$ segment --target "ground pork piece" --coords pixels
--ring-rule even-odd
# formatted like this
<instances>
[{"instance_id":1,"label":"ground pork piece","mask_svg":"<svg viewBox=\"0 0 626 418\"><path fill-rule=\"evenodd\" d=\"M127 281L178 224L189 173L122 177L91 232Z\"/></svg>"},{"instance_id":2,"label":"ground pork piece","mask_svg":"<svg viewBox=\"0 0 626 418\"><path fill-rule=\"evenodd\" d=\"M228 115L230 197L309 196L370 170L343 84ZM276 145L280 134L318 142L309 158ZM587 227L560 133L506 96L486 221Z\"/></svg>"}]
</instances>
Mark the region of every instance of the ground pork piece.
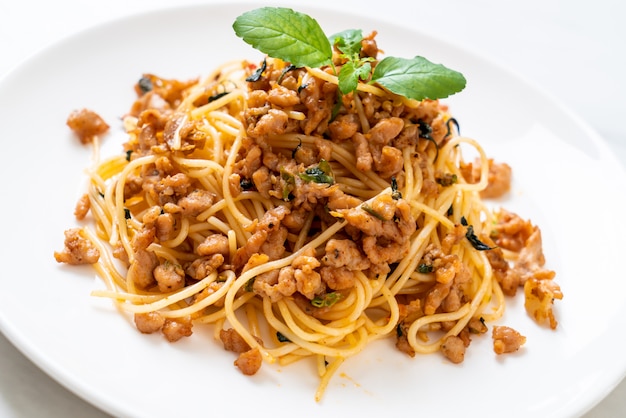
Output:
<instances>
[{"instance_id":1,"label":"ground pork piece","mask_svg":"<svg viewBox=\"0 0 626 418\"><path fill-rule=\"evenodd\" d=\"M291 210L289 214L286 215L282 221L282 225L291 230L299 232L305 224L306 221L310 213L301 207L294 210Z\"/></svg>"},{"instance_id":2,"label":"ground pork piece","mask_svg":"<svg viewBox=\"0 0 626 418\"><path fill-rule=\"evenodd\" d=\"M72 131L76 133L81 143L86 144L92 142L96 136L106 133L110 127L102 118L102 117L92 110L82 108L84 109L75 110L70 113L66 122Z\"/></svg>"},{"instance_id":3,"label":"ground pork piece","mask_svg":"<svg viewBox=\"0 0 626 418\"><path fill-rule=\"evenodd\" d=\"M441 349L442 353L452 362L456 364L463 362L466 349L466 346L462 338L457 336L451 335L446 337L442 344Z\"/></svg>"},{"instance_id":4,"label":"ground pork piece","mask_svg":"<svg viewBox=\"0 0 626 418\"><path fill-rule=\"evenodd\" d=\"M497 198L502 196L507 193L510 189L512 177L512 169L507 163L497 163L492 159L488 159L488 164L489 168L488 173L488 183L486 188L480 192L481 197L486 198ZM461 164L461 173L468 183L476 183L480 181L481 173L481 168L480 159L477 159L475 163Z\"/></svg>"},{"instance_id":5,"label":"ground pork piece","mask_svg":"<svg viewBox=\"0 0 626 418\"><path fill-rule=\"evenodd\" d=\"M364 172L371 170L373 163L373 158L372 154L370 150L368 141L362 133L358 132L352 136L352 141L355 147L356 165L357 169Z\"/></svg>"},{"instance_id":6,"label":"ground pork piece","mask_svg":"<svg viewBox=\"0 0 626 418\"><path fill-rule=\"evenodd\" d=\"M218 253L208 256L199 258L195 260L185 267L185 272L192 278L196 280L201 280L205 278L210 274L216 271L219 267L223 265L225 259L223 255Z\"/></svg>"},{"instance_id":7,"label":"ground pork piece","mask_svg":"<svg viewBox=\"0 0 626 418\"><path fill-rule=\"evenodd\" d=\"M328 197L327 206L329 210L348 209L353 208L363 203L361 199L350 195L343 192L339 188L334 189L333 193Z\"/></svg>"},{"instance_id":8,"label":"ground pork piece","mask_svg":"<svg viewBox=\"0 0 626 418\"><path fill-rule=\"evenodd\" d=\"M183 216L195 217L212 206L215 198L214 194L206 190L199 189L194 191L178 200L177 205L181 208Z\"/></svg>"},{"instance_id":9,"label":"ground pork piece","mask_svg":"<svg viewBox=\"0 0 626 418\"><path fill-rule=\"evenodd\" d=\"M164 335L169 342L176 342L184 337L188 337L192 335L193 331L192 329L193 325L190 316L186 316L181 318L166 318L161 330Z\"/></svg>"},{"instance_id":10,"label":"ground pork piece","mask_svg":"<svg viewBox=\"0 0 626 418\"><path fill-rule=\"evenodd\" d=\"M270 192L272 189L272 180L271 175L269 170L266 166L262 166L252 174L252 180L256 189L264 198L268 199L271 197Z\"/></svg>"},{"instance_id":11,"label":"ground pork piece","mask_svg":"<svg viewBox=\"0 0 626 418\"><path fill-rule=\"evenodd\" d=\"M255 279L253 285L253 291L257 294L269 297L273 303L285 297L292 296L297 290L296 281L294 275L295 271L293 267L289 266L285 266L279 270L274 270L258 275Z\"/></svg>"},{"instance_id":12,"label":"ground pork piece","mask_svg":"<svg viewBox=\"0 0 626 418\"><path fill-rule=\"evenodd\" d=\"M409 301L408 303L399 303L399 316L398 325L396 329L396 348L412 357L415 357L415 351L408 342L407 335L408 330L413 322L424 315L420 298Z\"/></svg>"},{"instance_id":13,"label":"ground pork piece","mask_svg":"<svg viewBox=\"0 0 626 418\"><path fill-rule=\"evenodd\" d=\"M328 83L315 77L310 77L307 82L300 91L300 97L307 110L307 117L302 122L301 128L305 135L316 134L322 135L325 132L332 114L332 110L335 102L337 87L334 83Z\"/></svg>"},{"instance_id":14,"label":"ground pork piece","mask_svg":"<svg viewBox=\"0 0 626 418\"><path fill-rule=\"evenodd\" d=\"M158 216L155 221L155 235L158 240L163 241L167 241L171 237L174 230L175 225L176 221L172 213L163 213Z\"/></svg>"},{"instance_id":15,"label":"ground pork piece","mask_svg":"<svg viewBox=\"0 0 626 418\"><path fill-rule=\"evenodd\" d=\"M284 242L287 237L288 233L287 229L281 226L282 219L289 214L290 210L284 206L278 206L268 210L258 222L256 226L254 234L247 240L245 245L239 248L236 253L232 262L237 270L243 267L251 256L256 253L260 253L267 254L272 259L276 259L285 252Z\"/></svg>"},{"instance_id":16,"label":"ground pork piece","mask_svg":"<svg viewBox=\"0 0 626 418\"><path fill-rule=\"evenodd\" d=\"M259 349L256 346L255 348L240 354L237 359L234 363L240 370L244 375L254 375L260 368L262 364L262 357Z\"/></svg>"},{"instance_id":17,"label":"ground pork piece","mask_svg":"<svg viewBox=\"0 0 626 418\"><path fill-rule=\"evenodd\" d=\"M153 273L154 269L158 264L158 260L153 251L141 250L135 253L135 257L128 270L127 275L138 288L145 289L154 284L155 280Z\"/></svg>"},{"instance_id":18,"label":"ground pork piece","mask_svg":"<svg viewBox=\"0 0 626 418\"><path fill-rule=\"evenodd\" d=\"M320 273L314 270L321 266L321 262L312 254L307 253L297 257L293 260L292 265L294 269L294 275L297 290L308 299L313 299L316 295L324 290Z\"/></svg>"},{"instance_id":19,"label":"ground pork piece","mask_svg":"<svg viewBox=\"0 0 626 418\"><path fill-rule=\"evenodd\" d=\"M399 135L404 127L404 123L403 119L396 117L391 117L380 120L375 124L366 136L370 143L381 146L387 145L398 135Z\"/></svg>"},{"instance_id":20,"label":"ground pork piece","mask_svg":"<svg viewBox=\"0 0 626 418\"><path fill-rule=\"evenodd\" d=\"M398 173L403 169L404 161L402 151L392 146L383 146L379 153L374 153L373 156L375 170L379 173L382 178L389 178Z\"/></svg>"},{"instance_id":21,"label":"ground pork piece","mask_svg":"<svg viewBox=\"0 0 626 418\"><path fill-rule=\"evenodd\" d=\"M86 236L84 232L81 228L73 228L65 231L64 249L60 252L54 252L54 256L57 262L74 265L91 264L98 262L100 256L100 252Z\"/></svg>"},{"instance_id":22,"label":"ground pork piece","mask_svg":"<svg viewBox=\"0 0 626 418\"><path fill-rule=\"evenodd\" d=\"M553 304L555 299L563 299L563 294L558 284L550 279L539 279L534 277L527 280L524 285L525 301L525 308L529 315L538 323L542 324L547 322L551 329L556 329L558 323L555 318L553 311Z\"/></svg>"},{"instance_id":23,"label":"ground pork piece","mask_svg":"<svg viewBox=\"0 0 626 418\"><path fill-rule=\"evenodd\" d=\"M361 44L361 49L360 54L362 58L369 57L376 58L379 51L375 38L378 32L374 31L367 36L362 39Z\"/></svg>"},{"instance_id":24,"label":"ground pork piece","mask_svg":"<svg viewBox=\"0 0 626 418\"><path fill-rule=\"evenodd\" d=\"M484 252L486 254L495 276L504 294L508 296L515 296L518 288L520 285L520 275L514 270L510 268L510 264L504 257L502 249L498 247L487 237L482 237L482 242L493 248Z\"/></svg>"},{"instance_id":25,"label":"ground pork piece","mask_svg":"<svg viewBox=\"0 0 626 418\"><path fill-rule=\"evenodd\" d=\"M86 216L90 209L90 202L88 194L84 194L77 202L76 207L75 205L74 216L75 216L77 220L83 220Z\"/></svg>"},{"instance_id":26,"label":"ground pork piece","mask_svg":"<svg viewBox=\"0 0 626 418\"><path fill-rule=\"evenodd\" d=\"M255 144L251 144L243 149L245 153L235 164L235 168L236 173L240 175L244 179L251 179L253 173L257 171L261 167L263 163L262 159L263 151L261 147Z\"/></svg>"},{"instance_id":27,"label":"ground pork piece","mask_svg":"<svg viewBox=\"0 0 626 418\"><path fill-rule=\"evenodd\" d=\"M332 140L337 141L343 141L352 138L357 132L360 127L359 119L357 115L353 113L350 113L337 116L328 126L330 135Z\"/></svg>"},{"instance_id":28,"label":"ground pork piece","mask_svg":"<svg viewBox=\"0 0 626 418\"><path fill-rule=\"evenodd\" d=\"M510 190L512 174L512 169L507 163L496 163L491 159L489 159L489 164L488 185L484 190L480 192L481 197L486 198L495 198L500 197L507 193Z\"/></svg>"},{"instance_id":29,"label":"ground pork piece","mask_svg":"<svg viewBox=\"0 0 626 418\"><path fill-rule=\"evenodd\" d=\"M383 266L397 261L406 255L410 244L409 240L416 228L416 222L410 210L410 205L403 199L394 200L389 194L383 194L370 201L368 206L362 205L356 208L338 211L350 225L362 231L367 236L363 238L362 245L363 250L373 266ZM387 219L392 212L393 216Z\"/></svg>"},{"instance_id":30,"label":"ground pork piece","mask_svg":"<svg viewBox=\"0 0 626 418\"><path fill-rule=\"evenodd\" d=\"M267 113L260 117L256 124L249 124L247 131L250 136L254 138L269 135L278 135L284 133L286 130L288 125L289 117L286 112L276 109L270 109Z\"/></svg>"},{"instance_id":31,"label":"ground pork piece","mask_svg":"<svg viewBox=\"0 0 626 418\"><path fill-rule=\"evenodd\" d=\"M511 251L518 252L524 247L526 242L535 229L531 222L524 220L518 215L505 209L500 209L497 218L497 222L491 235L492 238L498 246Z\"/></svg>"},{"instance_id":32,"label":"ground pork piece","mask_svg":"<svg viewBox=\"0 0 626 418\"><path fill-rule=\"evenodd\" d=\"M207 236L203 242L199 244L196 250L197 253L202 256L206 256L216 254L221 254L227 256L230 250L228 238L224 235L220 233L215 233Z\"/></svg>"},{"instance_id":33,"label":"ground pork piece","mask_svg":"<svg viewBox=\"0 0 626 418\"><path fill-rule=\"evenodd\" d=\"M325 265L333 267L345 267L350 270L365 270L370 267L370 261L361 252L356 243L348 239L331 239L326 243L325 250L325 254L322 259L322 261Z\"/></svg>"},{"instance_id":34,"label":"ground pork piece","mask_svg":"<svg viewBox=\"0 0 626 418\"><path fill-rule=\"evenodd\" d=\"M345 267L322 267L320 270L320 275L322 280L326 285L329 288L333 290L341 290L353 288L357 280L353 271Z\"/></svg>"},{"instance_id":35,"label":"ground pork piece","mask_svg":"<svg viewBox=\"0 0 626 418\"><path fill-rule=\"evenodd\" d=\"M152 312L142 313L136 313L134 316L134 320L136 327L140 332L148 334L156 332L160 330L163 326L165 322L165 319L159 312L153 311Z\"/></svg>"},{"instance_id":36,"label":"ground pork piece","mask_svg":"<svg viewBox=\"0 0 626 418\"><path fill-rule=\"evenodd\" d=\"M185 273L180 265L167 261L156 266L153 272L153 276L157 282L160 291L165 293L181 289L185 284Z\"/></svg>"},{"instance_id":37,"label":"ground pork piece","mask_svg":"<svg viewBox=\"0 0 626 418\"><path fill-rule=\"evenodd\" d=\"M279 107L284 108L292 107L300 103L300 98L297 92L289 89L281 85L275 84L272 88L268 93L267 99L271 104Z\"/></svg>"},{"instance_id":38,"label":"ground pork piece","mask_svg":"<svg viewBox=\"0 0 626 418\"><path fill-rule=\"evenodd\" d=\"M220 330L219 337L223 344L225 350L230 351L237 353L243 353L251 349L250 345L245 341L235 329L230 328Z\"/></svg>"},{"instance_id":39,"label":"ground pork piece","mask_svg":"<svg viewBox=\"0 0 626 418\"><path fill-rule=\"evenodd\" d=\"M546 279L551 279L555 277L555 272L544 268L545 262L545 258L543 252L541 233L539 227L534 227L532 233L529 238L525 241L524 246L521 250L517 259L513 264L513 268L520 276L520 284L524 284L529 278Z\"/></svg>"},{"instance_id":40,"label":"ground pork piece","mask_svg":"<svg viewBox=\"0 0 626 418\"><path fill-rule=\"evenodd\" d=\"M522 335L514 329L506 326L494 326L492 331L493 347L495 353L498 354L511 353L517 351L526 341L526 337Z\"/></svg>"},{"instance_id":41,"label":"ground pork piece","mask_svg":"<svg viewBox=\"0 0 626 418\"><path fill-rule=\"evenodd\" d=\"M168 203L176 203L178 199L188 194L189 190L192 186L192 179L183 173L178 173L173 175L168 175L152 184L149 182L144 182L144 186L154 199L162 206Z\"/></svg>"}]
</instances>

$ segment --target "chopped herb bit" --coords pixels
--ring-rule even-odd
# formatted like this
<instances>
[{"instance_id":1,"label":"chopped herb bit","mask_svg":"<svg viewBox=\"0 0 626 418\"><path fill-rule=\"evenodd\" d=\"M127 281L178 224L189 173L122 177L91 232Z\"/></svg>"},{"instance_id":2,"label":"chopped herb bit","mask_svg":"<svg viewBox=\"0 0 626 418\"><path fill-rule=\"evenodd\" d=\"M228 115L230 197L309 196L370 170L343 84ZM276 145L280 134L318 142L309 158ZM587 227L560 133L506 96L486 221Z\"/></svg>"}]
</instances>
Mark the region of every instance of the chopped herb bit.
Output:
<instances>
[{"instance_id":1,"label":"chopped herb bit","mask_svg":"<svg viewBox=\"0 0 626 418\"><path fill-rule=\"evenodd\" d=\"M330 164L326 161L322 159L318 165L318 166L306 169L304 173L300 173L299 176L302 180L309 182L321 183L326 184L334 184L334 178L333 180Z\"/></svg>"},{"instance_id":2,"label":"chopped herb bit","mask_svg":"<svg viewBox=\"0 0 626 418\"><path fill-rule=\"evenodd\" d=\"M451 135L451 129L450 125L452 122L455 126L458 133L460 134L460 129L458 121L454 118L451 118L446 121L446 123L447 131L444 137L445 138L449 138L447 137Z\"/></svg>"},{"instance_id":3,"label":"chopped herb bit","mask_svg":"<svg viewBox=\"0 0 626 418\"><path fill-rule=\"evenodd\" d=\"M125 219L127 219L127 220L132 218L131 211L129 209L125 208L124 209Z\"/></svg>"},{"instance_id":4,"label":"chopped herb bit","mask_svg":"<svg viewBox=\"0 0 626 418\"><path fill-rule=\"evenodd\" d=\"M436 182L442 186L444 187L448 187L458 182L458 178L456 174L446 173L441 176L436 177Z\"/></svg>"},{"instance_id":5,"label":"chopped herb bit","mask_svg":"<svg viewBox=\"0 0 626 418\"><path fill-rule=\"evenodd\" d=\"M496 247L491 247L481 242L475 234L472 225L469 225L467 228L466 237L475 249L479 251L491 250L492 249Z\"/></svg>"},{"instance_id":6,"label":"chopped herb bit","mask_svg":"<svg viewBox=\"0 0 626 418\"><path fill-rule=\"evenodd\" d=\"M138 82L138 85L140 90L142 94L145 94L153 90L153 84L150 78L146 77L141 77Z\"/></svg>"},{"instance_id":7,"label":"chopped herb bit","mask_svg":"<svg viewBox=\"0 0 626 418\"><path fill-rule=\"evenodd\" d=\"M130 162L131 158L131 156L133 152L132 150L128 150L127 152L126 150L126 161Z\"/></svg>"},{"instance_id":8,"label":"chopped herb bit","mask_svg":"<svg viewBox=\"0 0 626 418\"><path fill-rule=\"evenodd\" d=\"M210 103L230 93L228 92L225 91L225 92L218 93L209 97L208 99L208 103Z\"/></svg>"},{"instance_id":9,"label":"chopped herb bit","mask_svg":"<svg viewBox=\"0 0 626 418\"><path fill-rule=\"evenodd\" d=\"M395 201L396 200L402 199L402 195L400 191L398 190L398 186L397 181L395 177L392 177L391 180L392 197Z\"/></svg>"},{"instance_id":10,"label":"chopped herb bit","mask_svg":"<svg viewBox=\"0 0 626 418\"><path fill-rule=\"evenodd\" d=\"M433 141L432 132L432 128L429 124L422 120L418 120L419 132L419 136L422 138Z\"/></svg>"},{"instance_id":11,"label":"chopped herb bit","mask_svg":"<svg viewBox=\"0 0 626 418\"><path fill-rule=\"evenodd\" d=\"M252 277L254 278L249 279L244 286L244 290L247 292L251 292L253 291L253 287L256 277Z\"/></svg>"},{"instance_id":12,"label":"chopped herb bit","mask_svg":"<svg viewBox=\"0 0 626 418\"><path fill-rule=\"evenodd\" d=\"M276 334L276 336L279 342L283 343L287 343L292 341L281 333L277 331Z\"/></svg>"},{"instance_id":13,"label":"chopped herb bit","mask_svg":"<svg viewBox=\"0 0 626 418\"><path fill-rule=\"evenodd\" d=\"M424 263L420 263L418 267L418 272L424 274L432 273L434 271L434 267L432 265Z\"/></svg>"},{"instance_id":14,"label":"chopped herb bit","mask_svg":"<svg viewBox=\"0 0 626 418\"><path fill-rule=\"evenodd\" d=\"M335 292L331 292L320 296L316 296L315 298L311 300L311 304L317 308L330 307L337 303L341 298L341 294Z\"/></svg>"},{"instance_id":15,"label":"chopped herb bit","mask_svg":"<svg viewBox=\"0 0 626 418\"><path fill-rule=\"evenodd\" d=\"M403 336L404 334L401 323L396 326L396 335L398 338Z\"/></svg>"},{"instance_id":16,"label":"chopped herb bit","mask_svg":"<svg viewBox=\"0 0 626 418\"><path fill-rule=\"evenodd\" d=\"M295 185L295 179L294 175L281 168L280 175L281 173L281 178L285 184L283 187L282 196L284 201L288 201L291 200L290 197Z\"/></svg>"},{"instance_id":17,"label":"chopped herb bit","mask_svg":"<svg viewBox=\"0 0 626 418\"><path fill-rule=\"evenodd\" d=\"M246 191L248 191L254 189L254 184L252 180L247 178L242 178L240 181L240 186L241 190Z\"/></svg>"},{"instance_id":18,"label":"chopped herb bit","mask_svg":"<svg viewBox=\"0 0 626 418\"><path fill-rule=\"evenodd\" d=\"M379 213L375 211L372 207L367 204L362 204L361 207L362 209L371 215L378 219L382 221L386 221L388 219L386 219Z\"/></svg>"},{"instance_id":19,"label":"chopped herb bit","mask_svg":"<svg viewBox=\"0 0 626 418\"><path fill-rule=\"evenodd\" d=\"M297 153L302 147L302 142L300 139L299 142L297 146L293 149L292 154L292 159L295 159Z\"/></svg>"},{"instance_id":20,"label":"chopped herb bit","mask_svg":"<svg viewBox=\"0 0 626 418\"><path fill-rule=\"evenodd\" d=\"M255 82L259 80L262 76L263 72L265 71L267 66L266 59L264 59L260 67L257 68L253 74L246 78L247 83L248 82Z\"/></svg>"},{"instance_id":21,"label":"chopped herb bit","mask_svg":"<svg viewBox=\"0 0 626 418\"><path fill-rule=\"evenodd\" d=\"M297 68L295 65L291 64L286 67L283 70L279 76L276 82L276 83L280 85L281 84L284 77L287 73Z\"/></svg>"}]
</instances>

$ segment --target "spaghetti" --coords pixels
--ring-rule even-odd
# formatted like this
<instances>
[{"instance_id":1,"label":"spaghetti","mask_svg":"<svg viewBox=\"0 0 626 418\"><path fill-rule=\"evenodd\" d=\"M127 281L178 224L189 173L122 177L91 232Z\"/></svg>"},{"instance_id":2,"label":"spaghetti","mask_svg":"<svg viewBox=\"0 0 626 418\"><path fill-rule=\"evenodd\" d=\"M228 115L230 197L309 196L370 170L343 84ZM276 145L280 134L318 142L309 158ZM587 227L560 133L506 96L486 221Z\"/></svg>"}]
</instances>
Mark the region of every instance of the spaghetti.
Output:
<instances>
[{"instance_id":1,"label":"spaghetti","mask_svg":"<svg viewBox=\"0 0 626 418\"><path fill-rule=\"evenodd\" d=\"M550 302L561 295L550 271L544 269L538 228L510 213L490 210L480 195L494 185L498 167L475 140L460 135L445 105L436 100L415 101L396 96L375 85L361 83L355 93L338 95L336 78L329 69L294 68L279 60L267 58L261 67L242 60L224 64L202 80L183 82L145 74L137 85L138 98L123 122L128 133L123 154L99 161L89 172L87 203L95 225L66 232L66 250L55 254L58 261L78 264L95 251L100 257L90 259L108 288L92 292L94 296L109 298L123 311L134 315L138 330L147 333L162 331L171 342L192 334L193 326L212 324L226 348L240 353L236 363L245 374L255 374L262 362L286 364L306 358L315 358L321 381L315 397L319 401L330 380L345 359L359 353L373 339L395 337L397 347L410 355L442 351L452 362L461 361L471 335L487 332L486 324L503 316L506 295L527 282L533 298L535 319L554 321ZM478 156L475 162L464 161L462 152L469 148ZM539 248L529 251L529 240L538 240ZM520 271L519 260L535 260ZM550 303L546 305L545 294L535 290L549 291Z\"/></svg>"}]
</instances>

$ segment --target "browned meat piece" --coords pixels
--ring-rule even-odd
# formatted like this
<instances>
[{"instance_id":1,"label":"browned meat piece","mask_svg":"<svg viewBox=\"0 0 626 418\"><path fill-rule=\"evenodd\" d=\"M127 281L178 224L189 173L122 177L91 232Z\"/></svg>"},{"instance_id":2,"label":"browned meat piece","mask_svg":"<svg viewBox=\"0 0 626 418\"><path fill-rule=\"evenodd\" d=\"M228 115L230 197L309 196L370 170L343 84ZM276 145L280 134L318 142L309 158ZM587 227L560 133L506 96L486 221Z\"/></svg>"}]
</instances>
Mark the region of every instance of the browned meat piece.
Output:
<instances>
[{"instance_id":1,"label":"browned meat piece","mask_svg":"<svg viewBox=\"0 0 626 418\"><path fill-rule=\"evenodd\" d=\"M153 273L154 270L158 264L158 260L156 256L152 251L141 250L134 254L136 255L129 268L127 275L133 282L137 286L142 289L146 289L156 282Z\"/></svg>"},{"instance_id":2,"label":"browned meat piece","mask_svg":"<svg viewBox=\"0 0 626 418\"><path fill-rule=\"evenodd\" d=\"M219 336L224 346L224 350L231 351L237 353L243 353L251 349L248 343L239 335L235 329L230 328L226 330L222 329L220 332Z\"/></svg>"},{"instance_id":3,"label":"browned meat piece","mask_svg":"<svg viewBox=\"0 0 626 418\"><path fill-rule=\"evenodd\" d=\"M331 137L334 141L343 141L352 138L356 133L360 126L359 120L357 115L353 113L348 114L340 115L332 122L328 126Z\"/></svg>"},{"instance_id":4,"label":"browned meat piece","mask_svg":"<svg viewBox=\"0 0 626 418\"><path fill-rule=\"evenodd\" d=\"M259 348L255 348L240 354L238 358L234 363L240 370L244 375L254 375L260 368L262 364L262 357Z\"/></svg>"},{"instance_id":5,"label":"browned meat piece","mask_svg":"<svg viewBox=\"0 0 626 418\"><path fill-rule=\"evenodd\" d=\"M300 103L300 99L296 91L287 88L280 85L274 85L272 89L268 93L267 99L271 104L279 107L284 108L292 107Z\"/></svg>"},{"instance_id":6,"label":"browned meat piece","mask_svg":"<svg viewBox=\"0 0 626 418\"><path fill-rule=\"evenodd\" d=\"M213 204L215 197L211 192L204 190L195 190L178 200L178 205L181 209L184 216L195 217L205 210L210 208Z\"/></svg>"},{"instance_id":7,"label":"browned meat piece","mask_svg":"<svg viewBox=\"0 0 626 418\"><path fill-rule=\"evenodd\" d=\"M525 308L528 313L539 324L548 323L551 329L556 329L558 323L555 318L553 311L553 304L555 299L563 299L563 294L558 284L550 279L540 279L533 277L526 281L524 285L525 301Z\"/></svg>"},{"instance_id":8,"label":"browned meat piece","mask_svg":"<svg viewBox=\"0 0 626 418\"><path fill-rule=\"evenodd\" d=\"M54 256L57 262L61 263L65 263L73 265L90 264L94 264L99 260L100 252L85 235L81 228L73 228L65 231L64 249L60 252L54 252Z\"/></svg>"},{"instance_id":9,"label":"browned meat piece","mask_svg":"<svg viewBox=\"0 0 626 418\"><path fill-rule=\"evenodd\" d=\"M78 201L75 207L74 214L77 220L83 220L86 216L90 209L90 202L88 194L84 194Z\"/></svg>"},{"instance_id":10,"label":"browned meat piece","mask_svg":"<svg viewBox=\"0 0 626 418\"><path fill-rule=\"evenodd\" d=\"M163 263L156 266L153 272L154 277L157 282L160 291L164 293L171 292L182 288L185 284L185 275L184 271L180 265L166 261Z\"/></svg>"},{"instance_id":11,"label":"browned meat piece","mask_svg":"<svg viewBox=\"0 0 626 418\"><path fill-rule=\"evenodd\" d=\"M191 317L187 317L171 319L169 318L166 319L162 328L162 332L166 338L170 342L175 342L179 340L184 337L188 337L193 334Z\"/></svg>"},{"instance_id":12,"label":"browned meat piece","mask_svg":"<svg viewBox=\"0 0 626 418\"><path fill-rule=\"evenodd\" d=\"M452 335L449 335L443 342L441 349L442 353L452 362L456 364L463 362L466 349L466 345L460 337Z\"/></svg>"},{"instance_id":13,"label":"browned meat piece","mask_svg":"<svg viewBox=\"0 0 626 418\"><path fill-rule=\"evenodd\" d=\"M92 142L94 138L107 132L110 126L94 111L87 109L81 109L71 112L66 123L78 136L79 140L84 144Z\"/></svg>"},{"instance_id":14,"label":"browned meat piece","mask_svg":"<svg viewBox=\"0 0 626 418\"><path fill-rule=\"evenodd\" d=\"M511 353L517 351L526 341L526 337L522 335L517 331L512 328L505 326L494 326L492 332L493 344L494 352L497 354Z\"/></svg>"},{"instance_id":15,"label":"browned meat piece","mask_svg":"<svg viewBox=\"0 0 626 418\"><path fill-rule=\"evenodd\" d=\"M216 271L219 267L223 265L224 261L224 256L221 254L214 254L207 257L202 257L195 260L185 268L186 273L192 278L196 280L201 280L205 278L210 274Z\"/></svg>"},{"instance_id":16,"label":"browned meat piece","mask_svg":"<svg viewBox=\"0 0 626 418\"><path fill-rule=\"evenodd\" d=\"M152 312L142 313L138 313L134 315L134 321L138 330L143 333L153 333L159 331L163 326L165 322L165 318L159 313L154 311Z\"/></svg>"},{"instance_id":17,"label":"browned meat piece","mask_svg":"<svg viewBox=\"0 0 626 418\"><path fill-rule=\"evenodd\" d=\"M196 252L200 255L205 256L216 254L221 254L225 256L229 255L229 245L228 238L222 234L216 233L217 234L212 234L206 237L204 241L198 245Z\"/></svg>"},{"instance_id":18,"label":"browned meat piece","mask_svg":"<svg viewBox=\"0 0 626 418\"><path fill-rule=\"evenodd\" d=\"M488 159L488 164L489 168L488 175L488 182L487 186L480 194L482 198L497 198L502 196L507 193L510 189L512 177L512 169L507 163L497 163L492 159ZM480 181L481 173L480 162L478 159L475 163L461 164L461 172L463 176L468 183L476 183Z\"/></svg>"},{"instance_id":19,"label":"browned meat piece","mask_svg":"<svg viewBox=\"0 0 626 418\"><path fill-rule=\"evenodd\" d=\"M324 264L333 267L346 267L350 270L365 270L370 267L370 261L363 255L354 241L346 239L331 239L326 243L325 250L326 253L322 259Z\"/></svg>"}]
</instances>

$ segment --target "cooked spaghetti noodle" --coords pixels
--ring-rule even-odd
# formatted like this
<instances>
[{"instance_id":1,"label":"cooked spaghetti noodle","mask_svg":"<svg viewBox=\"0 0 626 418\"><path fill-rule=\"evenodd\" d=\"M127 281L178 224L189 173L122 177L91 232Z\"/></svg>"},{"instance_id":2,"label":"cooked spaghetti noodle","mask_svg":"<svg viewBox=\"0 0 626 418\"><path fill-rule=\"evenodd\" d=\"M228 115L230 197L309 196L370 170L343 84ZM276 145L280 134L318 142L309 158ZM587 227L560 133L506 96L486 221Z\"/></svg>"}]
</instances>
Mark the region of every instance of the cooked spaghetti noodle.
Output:
<instances>
[{"instance_id":1,"label":"cooked spaghetti noodle","mask_svg":"<svg viewBox=\"0 0 626 418\"><path fill-rule=\"evenodd\" d=\"M77 247L100 256L91 260L108 289L93 291L94 296L110 298L123 311L133 314L138 328L147 333L161 330L171 342L191 334L194 325L214 324L216 338L241 355L236 363L245 374L254 374L263 362L286 364L305 358L315 359L321 380L315 399L320 399L331 378L345 359L357 354L373 339L394 337L400 350L409 354L442 352L454 362L461 361L472 334L486 332L486 323L496 321L504 312L505 294L515 294L515 288L529 281L551 289L552 300L561 294L551 281L554 273L543 269L540 239L536 266L521 272L513 268L539 230L523 220L514 232L507 228L516 215L489 209L481 197L493 184L495 165L477 141L460 135L445 105L435 100L416 101L398 97L377 86L361 84L356 92L342 96L337 95L337 78L327 69L292 68L282 61L267 58L261 68L242 60L224 64L201 81L182 82L145 74L136 87L139 97L123 121L129 136L123 154L99 161L89 172L88 205L95 225L68 234L65 253L56 253L58 261L74 262L68 258ZM555 321L548 305L534 310L536 319ZM462 152L470 148L478 156L474 162L465 161Z\"/></svg>"}]
</instances>

